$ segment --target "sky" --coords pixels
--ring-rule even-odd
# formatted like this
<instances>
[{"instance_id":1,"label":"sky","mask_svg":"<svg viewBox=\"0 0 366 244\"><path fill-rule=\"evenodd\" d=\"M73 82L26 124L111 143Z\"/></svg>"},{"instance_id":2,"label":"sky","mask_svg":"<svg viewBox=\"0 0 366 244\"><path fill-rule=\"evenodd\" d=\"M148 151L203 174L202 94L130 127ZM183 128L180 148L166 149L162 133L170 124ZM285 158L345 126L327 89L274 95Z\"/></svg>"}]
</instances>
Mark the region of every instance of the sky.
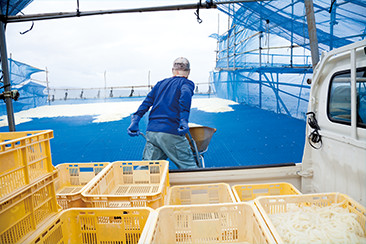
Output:
<instances>
[{"instance_id":1,"label":"sky","mask_svg":"<svg viewBox=\"0 0 366 244\"><path fill-rule=\"evenodd\" d=\"M9 23L6 28L8 55L18 61L23 62L38 68L48 70L48 76L43 72L32 76L33 79L44 81L48 79L51 88L64 88L68 87L85 88L117 86L147 85L149 78L151 85L171 75L171 69L174 59L181 56L188 58L191 64L191 73L189 78L196 83L205 83L209 81L209 73L215 68L216 48L216 40L208 36L214 33L227 31L227 17L216 9L200 9L200 18L204 21L199 25L193 10L146 13L116 14L63 19L35 21L32 30L25 34L19 34L31 28L32 22L16 23ZM79 0L80 11L115 9L123 9L143 7L173 5L181 3L194 3L198 1L150 0ZM23 10L23 14L76 11L77 4L75 0L35 0Z\"/></svg>"}]
</instances>

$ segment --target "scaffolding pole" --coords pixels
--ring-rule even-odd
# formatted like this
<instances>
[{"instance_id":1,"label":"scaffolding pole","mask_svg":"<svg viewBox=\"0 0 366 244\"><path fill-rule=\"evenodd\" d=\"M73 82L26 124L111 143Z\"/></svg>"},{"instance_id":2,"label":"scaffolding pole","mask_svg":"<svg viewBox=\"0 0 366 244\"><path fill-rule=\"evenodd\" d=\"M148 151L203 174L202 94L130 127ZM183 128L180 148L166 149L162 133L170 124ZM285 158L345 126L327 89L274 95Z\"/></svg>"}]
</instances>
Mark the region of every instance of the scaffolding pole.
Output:
<instances>
[{"instance_id":1,"label":"scaffolding pole","mask_svg":"<svg viewBox=\"0 0 366 244\"><path fill-rule=\"evenodd\" d=\"M4 94L10 94L6 96L5 97L5 98L7 113L9 132L15 131L15 126L14 113L13 108L12 99L10 95L11 89L10 78L8 62L7 51L5 33L5 27L3 22L0 22L0 50L1 56L2 72L3 78Z\"/></svg>"},{"instance_id":2,"label":"scaffolding pole","mask_svg":"<svg viewBox=\"0 0 366 244\"><path fill-rule=\"evenodd\" d=\"M313 1L311 0L305 0L304 2L305 4L307 20L308 29L310 45L312 60L312 67L315 68L315 67L319 61L319 50L317 36L316 25L314 12Z\"/></svg>"},{"instance_id":3,"label":"scaffolding pole","mask_svg":"<svg viewBox=\"0 0 366 244\"><path fill-rule=\"evenodd\" d=\"M54 19L76 17L88 16L99 15L111 14L132 13L154 12L161 11L169 11L184 10L204 8L217 8L218 5L226 4L241 3L249 2L268 1L272 1L270 0L231 0L218 2L208 1L204 4L200 2L192 4L185 4L165 6L145 7L141 8L123 9L108 10L86 11L66 12L47 13L23 15L9 16L6 20L7 23L16 22L33 21Z\"/></svg>"}]
</instances>

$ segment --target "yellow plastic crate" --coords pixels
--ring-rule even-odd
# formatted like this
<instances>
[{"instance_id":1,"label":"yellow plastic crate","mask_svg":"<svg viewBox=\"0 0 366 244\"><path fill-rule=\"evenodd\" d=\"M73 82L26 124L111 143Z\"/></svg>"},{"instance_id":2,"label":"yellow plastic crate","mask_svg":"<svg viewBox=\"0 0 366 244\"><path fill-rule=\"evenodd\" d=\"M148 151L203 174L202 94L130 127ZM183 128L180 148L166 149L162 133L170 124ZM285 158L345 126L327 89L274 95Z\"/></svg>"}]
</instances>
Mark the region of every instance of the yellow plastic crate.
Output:
<instances>
[{"instance_id":1,"label":"yellow plastic crate","mask_svg":"<svg viewBox=\"0 0 366 244\"><path fill-rule=\"evenodd\" d=\"M193 205L187 205L163 206L157 210L157 216L149 229L145 230L139 240L143 243L186 243L259 243L263 244L268 243L274 243L274 239L258 211L253 204L245 203L227 203L225 204Z\"/></svg>"},{"instance_id":2,"label":"yellow plastic crate","mask_svg":"<svg viewBox=\"0 0 366 244\"><path fill-rule=\"evenodd\" d=\"M146 207L157 208L164 205L164 201L166 196L169 185L169 174L168 176L169 161L122 161L114 162L109 165L88 184L82 194L83 201L87 203L87 207Z\"/></svg>"},{"instance_id":3,"label":"yellow plastic crate","mask_svg":"<svg viewBox=\"0 0 366 244\"><path fill-rule=\"evenodd\" d=\"M322 193L320 194L308 194L298 195L276 196L266 196L260 197L254 200L254 202L262 216L277 243L284 243L283 239L277 231L275 227L270 219L269 215L279 213L286 213L289 207L296 206L300 207L305 206L316 206L323 207L328 206L335 203L340 203L342 207L348 209L350 213L353 213L357 215L357 220L363 228L365 234L366 220L366 211L365 207L355 201L348 196L344 194L338 193Z\"/></svg>"},{"instance_id":4,"label":"yellow plastic crate","mask_svg":"<svg viewBox=\"0 0 366 244\"><path fill-rule=\"evenodd\" d=\"M42 226L42 227L26 239L21 243L36 244L50 243L54 244L67 243L74 243L93 244L97 243L120 244L126 243L135 244L139 243L140 236L145 226L149 226L151 221L151 214L155 211L149 208L119 209L77 208L74 208L65 210Z\"/></svg>"},{"instance_id":5,"label":"yellow plastic crate","mask_svg":"<svg viewBox=\"0 0 366 244\"><path fill-rule=\"evenodd\" d=\"M257 197L261 196L284 195L298 195L302 193L292 185L292 184L284 182L277 182L279 183L259 184L248 184L231 186L235 197L238 202L243 201L248 201L253 200Z\"/></svg>"},{"instance_id":6,"label":"yellow plastic crate","mask_svg":"<svg viewBox=\"0 0 366 244\"><path fill-rule=\"evenodd\" d=\"M42 225L47 219L57 214L61 209L57 203L55 194L54 183L57 175L55 172L54 174L44 179L30 185L21 192L10 197L5 201L0 202L0 243L16 243L25 236L32 232Z\"/></svg>"},{"instance_id":7,"label":"yellow plastic crate","mask_svg":"<svg viewBox=\"0 0 366 244\"><path fill-rule=\"evenodd\" d=\"M171 187L168 194L167 203L169 205L180 205L203 204L230 203L236 202L235 198L233 194L229 185L225 183L219 183L215 184L211 184L189 185L175 186Z\"/></svg>"},{"instance_id":8,"label":"yellow plastic crate","mask_svg":"<svg viewBox=\"0 0 366 244\"><path fill-rule=\"evenodd\" d=\"M53 138L53 130L47 130L45 131L33 131L0 133L0 200L4 197L10 194L13 194L30 184L39 180L56 170L52 164L50 145L50 139Z\"/></svg>"},{"instance_id":9,"label":"yellow plastic crate","mask_svg":"<svg viewBox=\"0 0 366 244\"><path fill-rule=\"evenodd\" d=\"M56 168L58 172L58 177L55 183L56 195L58 204L64 209L67 209L73 207L84 207L86 206L83 200L82 201L81 193L84 189L86 185L90 181L110 163L107 162L97 162L93 163L66 163L57 165Z\"/></svg>"}]
</instances>

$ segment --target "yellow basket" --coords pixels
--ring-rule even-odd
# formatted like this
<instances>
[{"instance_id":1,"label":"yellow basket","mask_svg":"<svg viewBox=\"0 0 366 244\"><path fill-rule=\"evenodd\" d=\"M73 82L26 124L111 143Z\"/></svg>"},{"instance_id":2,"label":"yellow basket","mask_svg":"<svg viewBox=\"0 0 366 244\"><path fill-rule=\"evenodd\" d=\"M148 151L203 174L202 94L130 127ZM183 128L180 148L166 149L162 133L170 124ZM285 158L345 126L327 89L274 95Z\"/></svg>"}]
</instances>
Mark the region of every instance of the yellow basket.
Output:
<instances>
[{"instance_id":1,"label":"yellow basket","mask_svg":"<svg viewBox=\"0 0 366 244\"><path fill-rule=\"evenodd\" d=\"M114 162L109 165L88 184L82 194L83 200L87 203L87 207L146 207L157 208L163 205L169 185L169 174L168 176L169 161L122 161Z\"/></svg>"},{"instance_id":2,"label":"yellow basket","mask_svg":"<svg viewBox=\"0 0 366 244\"><path fill-rule=\"evenodd\" d=\"M302 194L299 190L295 188L292 184L284 182L278 182L280 183L260 184L248 184L231 186L235 197L238 202L243 201L248 201L253 200L257 197L261 196L284 195L298 195Z\"/></svg>"},{"instance_id":3,"label":"yellow basket","mask_svg":"<svg viewBox=\"0 0 366 244\"><path fill-rule=\"evenodd\" d=\"M36 183L30 185L19 194L15 194L11 197L10 197L5 201L0 202L0 243L15 243L27 235L35 230L50 217L58 213L61 208L57 204L54 186L54 182L57 175L55 172L54 174Z\"/></svg>"},{"instance_id":4,"label":"yellow basket","mask_svg":"<svg viewBox=\"0 0 366 244\"><path fill-rule=\"evenodd\" d=\"M209 184L191 185L175 186L171 187L168 194L167 203L169 205L180 205L203 204L230 203L236 202L235 198L231 190L229 185L225 183L219 183L215 184Z\"/></svg>"},{"instance_id":5,"label":"yellow basket","mask_svg":"<svg viewBox=\"0 0 366 244\"><path fill-rule=\"evenodd\" d=\"M84 189L86 185L90 181L110 163L106 162L99 162L97 163L70 163L60 164L56 166L58 173L58 178L55 183L56 195L58 204L64 209L67 209L73 207L84 207L86 206L81 197L81 193Z\"/></svg>"},{"instance_id":6,"label":"yellow basket","mask_svg":"<svg viewBox=\"0 0 366 244\"><path fill-rule=\"evenodd\" d=\"M52 164L50 145L50 139L53 138L53 130L47 130L45 131L8 132L4 133L0 133L0 202L4 196L16 193L16 191L20 191L22 188L47 176L48 173L52 173L55 169Z\"/></svg>"},{"instance_id":7,"label":"yellow basket","mask_svg":"<svg viewBox=\"0 0 366 244\"><path fill-rule=\"evenodd\" d=\"M212 243L274 243L274 240L270 232L254 205L247 203L228 203L224 204L194 205L187 205L163 206L157 210L157 216L149 229L144 231L140 239L142 243Z\"/></svg>"},{"instance_id":8,"label":"yellow basket","mask_svg":"<svg viewBox=\"0 0 366 244\"><path fill-rule=\"evenodd\" d=\"M321 194L308 194L298 195L276 196L266 196L260 197L254 200L254 202L262 216L267 225L272 233L277 243L284 243L283 239L278 232L270 219L269 215L279 213L286 213L289 207L298 206L296 207L309 206L316 206L323 207L328 206L334 203L341 203L341 207L348 209L350 213L353 213L357 215L357 220L363 229L365 234L366 218L366 211L365 207L355 201L346 195L339 193L323 193Z\"/></svg>"},{"instance_id":9,"label":"yellow basket","mask_svg":"<svg viewBox=\"0 0 366 244\"><path fill-rule=\"evenodd\" d=\"M21 243L33 244L54 243L81 243L85 244L104 243L124 243L135 244L139 243L140 236L145 226L149 226L151 221L151 215L154 210L147 208L121 209L73 208L65 210L42 226L42 227L26 239Z\"/></svg>"}]
</instances>

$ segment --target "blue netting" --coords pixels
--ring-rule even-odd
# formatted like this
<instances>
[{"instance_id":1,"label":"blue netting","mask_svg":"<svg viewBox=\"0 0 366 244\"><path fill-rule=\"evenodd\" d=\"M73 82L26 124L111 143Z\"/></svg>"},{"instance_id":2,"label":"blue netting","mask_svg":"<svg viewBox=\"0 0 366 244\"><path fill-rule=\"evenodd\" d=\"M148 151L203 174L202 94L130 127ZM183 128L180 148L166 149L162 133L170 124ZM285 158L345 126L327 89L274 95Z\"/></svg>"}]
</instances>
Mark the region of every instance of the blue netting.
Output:
<instances>
[{"instance_id":1,"label":"blue netting","mask_svg":"<svg viewBox=\"0 0 366 244\"><path fill-rule=\"evenodd\" d=\"M13 101L14 112L18 112L23 110L36 107L45 104L47 100L47 95L45 92L46 86L30 80L32 74L44 71L39 69L17 61L9 58L9 68L12 90L17 89L21 95L17 101ZM6 114L6 106L4 102L0 106L0 115ZM1 94L5 89L0 89Z\"/></svg>"},{"instance_id":2,"label":"blue netting","mask_svg":"<svg viewBox=\"0 0 366 244\"><path fill-rule=\"evenodd\" d=\"M0 0L0 4L1 14L5 16L9 16L18 14L21 10L25 8L28 4L32 2L34 0Z\"/></svg>"},{"instance_id":3,"label":"blue netting","mask_svg":"<svg viewBox=\"0 0 366 244\"><path fill-rule=\"evenodd\" d=\"M306 80L311 77L312 72L308 30L307 26L305 5L303 0L283 0L281 1L253 2L219 5L219 9L229 15L232 20L231 28L223 35L214 34L210 36L218 40L218 45L216 69L211 75L211 81L215 84L216 92L219 97L233 100L291 116L296 118L305 119L310 86L306 84ZM366 35L366 1L333 0L314 0L314 8L317 30L317 36L320 51L327 51L364 39Z\"/></svg>"}]
</instances>

